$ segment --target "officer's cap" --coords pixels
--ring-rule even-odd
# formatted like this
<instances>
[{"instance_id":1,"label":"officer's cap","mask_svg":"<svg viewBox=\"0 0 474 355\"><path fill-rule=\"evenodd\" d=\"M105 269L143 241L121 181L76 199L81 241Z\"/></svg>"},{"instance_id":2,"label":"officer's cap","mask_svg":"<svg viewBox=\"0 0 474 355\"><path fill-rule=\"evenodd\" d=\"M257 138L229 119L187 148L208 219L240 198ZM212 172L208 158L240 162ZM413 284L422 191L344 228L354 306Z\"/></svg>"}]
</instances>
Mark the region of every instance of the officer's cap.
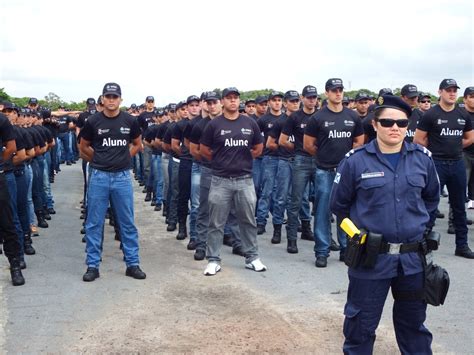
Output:
<instances>
[{"instance_id":1,"label":"officer's cap","mask_svg":"<svg viewBox=\"0 0 474 355\"><path fill-rule=\"evenodd\" d=\"M382 95L384 96L380 96L377 100L377 105L374 110L378 110L384 108L391 108L399 110L406 113L407 117L411 116L412 111L411 107L404 101L399 97L398 96L390 95Z\"/></svg>"}]
</instances>

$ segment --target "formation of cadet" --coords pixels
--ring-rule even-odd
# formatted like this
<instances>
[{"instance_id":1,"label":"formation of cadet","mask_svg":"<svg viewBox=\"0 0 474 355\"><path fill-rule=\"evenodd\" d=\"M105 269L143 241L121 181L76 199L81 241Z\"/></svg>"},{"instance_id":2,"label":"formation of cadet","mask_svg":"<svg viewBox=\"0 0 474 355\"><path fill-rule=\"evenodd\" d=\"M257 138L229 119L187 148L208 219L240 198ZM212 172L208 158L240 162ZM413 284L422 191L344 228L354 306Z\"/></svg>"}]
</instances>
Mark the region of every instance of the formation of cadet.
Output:
<instances>
[{"instance_id":1,"label":"formation of cadet","mask_svg":"<svg viewBox=\"0 0 474 355\"><path fill-rule=\"evenodd\" d=\"M281 243L286 225L287 252L293 254L298 253L298 235L314 242L315 263L316 267L326 267L330 251L339 251L339 260L345 261L346 235L338 228L337 238L331 238L331 222L341 222L331 214L329 200L338 165L348 151L368 143L376 138L374 119L377 99L361 92L353 99L345 98L343 80L331 77L324 86L325 101L321 102L316 86L307 85L301 91L274 92L242 102L237 88L227 88L221 93L209 91L157 109L154 96L147 96L143 105L132 104L128 110L119 114L133 118L133 127L116 124L112 127L102 125L103 120L98 119L96 130L87 128L91 118L108 116L114 108L104 110L105 96L87 99L87 109L83 112L68 112L62 108L53 112L38 107L38 100L31 97L28 108L20 108L5 102L2 108L13 128L11 136L17 145L13 158L4 152L2 165L11 203L13 221L20 246L18 258L22 268L27 267L23 256L34 254L31 236L38 235L38 228L47 228L51 215L55 213L50 184L61 170L61 164L72 165L83 156L84 194L82 213L84 242L90 240L92 232L87 233L87 224L95 214L97 206L88 204L87 191L93 171L122 172L128 170L127 159L114 163L137 137L129 135L138 127L140 146L131 158L131 168L145 195L145 200L166 217L167 231L177 231L177 240L189 239L186 249L193 250L195 260L209 260L205 275L212 275L220 270L220 244L231 246L234 254L244 256L246 267L258 271L267 270L258 256L257 235L264 233L271 214L273 229L271 244ZM404 85L400 98L411 107L405 140L425 146L432 152L441 184L447 186L450 203L450 232L456 234L456 255L472 259L474 255L467 243L467 225L472 223L466 216L466 205L474 207L472 135L471 129L474 112L474 88L469 86L464 93L464 105L445 106L456 102L458 86L453 79L444 79L439 88L440 101L436 104L413 84ZM115 226L116 240L122 240L127 223L121 229L124 202L116 204L111 196L106 203L107 215ZM103 238L95 236L94 249L99 257ZM121 101L121 92L118 84L110 83L118 86L119 91L107 95ZM390 89L380 89L379 96L393 95ZM88 132L87 147L81 145L84 133ZM102 228L103 222L95 221L92 229ZM137 255L135 261L127 263L127 267L139 265ZM114 128L127 137L113 136ZM103 156L99 157L97 149L103 147ZM95 261L87 265L99 269ZM122 250L131 252L121 241ZM138 255L138 242L133 253ZM109 164L97 159L107 159ZM443 215L437 210L438 219Z\"/></svg>"}]
</instances>

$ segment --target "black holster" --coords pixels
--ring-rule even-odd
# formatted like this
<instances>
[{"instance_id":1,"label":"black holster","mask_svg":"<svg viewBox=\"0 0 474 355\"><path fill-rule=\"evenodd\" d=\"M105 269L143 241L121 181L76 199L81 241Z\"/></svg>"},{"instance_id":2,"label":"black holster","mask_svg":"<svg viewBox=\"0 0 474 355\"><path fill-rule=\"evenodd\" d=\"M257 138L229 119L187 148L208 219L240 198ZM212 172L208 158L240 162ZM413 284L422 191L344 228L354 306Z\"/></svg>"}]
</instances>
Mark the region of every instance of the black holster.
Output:
<instances>
[{"instance_id":1,"label":"black holster","mask_svg":"<svg viewBox=\"0 0 474 355\"><path fill-rule=\"evenodd\" d=\"M425 302L429 304L434 306L438 306L444 304L449 288L450 280L448 272L443 268L433 263L431 259L431 252L426 255L421 255L423 265L424 269L424 298ZM427 255L430 260L427 260Z\"/></svg>"},{"instance_id":2,"label":"black holster","mask_svg":"<svg viewBox=\"0 0 474 355\"><path fill-rule=\"evenodd\" d=\"M382 234L372 233L374 232L369 232L367 236L366 247L365 252L362 259L362 267L369 269L374 269L380 250L383 239Z\"/></svg>"}]
</instances>

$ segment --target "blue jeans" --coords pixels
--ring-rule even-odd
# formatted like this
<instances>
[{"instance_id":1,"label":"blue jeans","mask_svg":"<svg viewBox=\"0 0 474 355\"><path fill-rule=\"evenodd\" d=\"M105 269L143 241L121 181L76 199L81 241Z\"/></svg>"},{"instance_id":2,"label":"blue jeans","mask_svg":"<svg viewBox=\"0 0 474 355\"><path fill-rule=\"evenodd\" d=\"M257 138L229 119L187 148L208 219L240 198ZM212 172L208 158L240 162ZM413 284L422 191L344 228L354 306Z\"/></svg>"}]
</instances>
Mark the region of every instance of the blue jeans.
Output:
<instances>
[{"instance_id":1,"label":"blue jeans","mask_svg":"<svg viewBox=\"0 0 474 355\"><path fill-rule=\"evenodd\" d=\"M77 144L77 138L74 132L70 132L69 135L69 144L70 142L72 160L78 160L79 158L79 154Z\"/></svg>"},{"instance_id":2,"label":"blue jeans","mask_svg":"<svg viewBox=\"0 0 474 355\"><path fill-rule=\"evenodd\" d=\"M468 231L466 219L466 210L465 206L466 192L466 174L465 165L463 159L454 161L446 160L434 160L440 183L441 186L446 185L448 190L450 207L452 208L453 214L453 222L455 230L456 247L461 248L468 245L468 240L467 235Z\"/></svg>"},{"instance_id":3,"label":"blue jeans","mask_svg":"<svg viewBox=\"0 0 474 355\"><path fill-rule=\"evenodd\" d=\"M269 156L265 156L263 159L262 170L263 168L263 178L261 194L257 207L257 225L261 225L265 226L267 222L268 215L270 211L271 207L275 206L275 179L278 173L278 165L279 161L278 157Z\"/></svg>"},{"instance_id":4,"label":"blue jeans","mask_svg":"<svg viewBox=\"0 0 474 355\"><path fill-rule=\"evenodd\" d=\"M273 224L278 225L282 225L283 223L285 210L289 207L288 201L289 193L291 189L291 182L293 166L293 159L289 160L283 159L280 158L278 162L278 177L276 181L275 201L273 209Z\"/></svg>"},{"instance_id":5,"label":"blue jeans","mask_svg":"<svg viewBox=\"0 0 474 355\"><path fill-rule=\"evenodd\" d=\"M418 291L423 288L424 277L422 273L407 276L401 275L391 279L374 280L360 279L350 276L347 300L344 310L345 317L343 329L345 340L343 348L344 354L372 354L374 343L376 337L375 332L380 320L387 295L390 287L393 293L411 291ZM427 304L421 300L399 300L395 298L393 309L393 321L397 343L402 354L431 354L432 335L423 324L426 318L426 312Z\"/></svg>"},{"instance_id":6,"label":"blue jeans","mask_svg":"<svg viewBox=\"0 0 474 355\"><path fill-rule=\"evenodd\" d=\"M297 231L299 223L298 217L301 209L304 211L304 217L302 216L301 220L310 220L309 203L305 195L308 194L310 181L314 179L315 171L316 167L314 158L300 155L296 155L294 160L293 167L291 190L291 203L287 213L288 217L287 232L287 236L288 240L297 240Z\"/></svg>"},{"instance_id":7,"label":"blue jeans","mask_svg":"<svg viewBox=\"0 0 474 355\"><path fill-rule=\"evenodd\" d=\"M87 220L85 225L86 235L86 263L88 267L92 267L99 268L102 249L102 235L105 217L110 200L115 207L116 219L120 232L125 262L127 266L139 265L139 252L138 233L134 223L133 193L133 189L131 177L129 170L120 172L107 172L94 169L90 170L88 193L88 203Z\"/></svg>"},{"instance_id":8,"label":"blue jeans","mask_svg":"<svg viewBox=\"0 0 474 355\"><path fill-rule=\"evenodd\" d=\"M197 230L196 226L197 220L197 216L200 204L200 189L201 169L201 165L193 161L191 177L191 198L190 223L190 239L197 240Z\"/></svg>"},{"instance_id":9,"label":"blue jeans","mask_svg":"<svg viewBox=\"0 0 474 355\"><path fill-rule=\"evenodd\" d=\"M60 148L59 159L60 161L64 161L68 162L72 161L72 150L70 145L70 141L69 132L65 133L59 133L58 138Z\"/></svg>"},{"instance_id":10,"label":"blue jeans","mask_svg":"<svg viewBox=\"0 0 474 355\"><path fill-rule=\"evenodd\" d=\"M331 214L329 204L330 195L336 173L335 169L330 171L317 168L315 175L315 193L314 197L315 205L314 230L314 235L315 243L314 250L316 257L320 256L329 257L331 238L331 221L330 223ZM344 252L346 244L346 238L345 234L340 227L338 222L337 229L338 239L341 246L341 252Z\"/></svg>"},{"instance_id":11,"label":"blue jeans","mask_svg":"<svg viewBox=\"0 0 474 355\"><path fill-rule=\"evenodd\" d=\"M49 151L44 154L44 161L43 182L43 187L46 198L46 207L49 208L53 208L54 206L54 202L51 190L51 186L49 178L50 167L51 161L51 156Z\"/></svg>"},{"instance_id":12,"label":"blue jeans","mask_svg":"<svg viewBox=\"0 0 474 355\"><path fill-rule=\"evenodd\" d=\"M158 205L162 205L163 201L163 179L162 160L162 156L153 154L152 157L152 164L153 186L153 190L155 194L155 203Z\"/></svg>"},{"instance_id":13,"label":"blue jeans","mask_svg":"<svg viewBox=\"0 0 474 355\"><path fill-rule=\"evenodd\" d=\"M34 208L34 207L32 195L33 175L33 171L30 163L26 165L25 170L25 175L27 183L27 203L28 215L29 223L30 225L35 224L34 215L35 217Z\"/></svg>"},{"instance_id":14,"label":"blue jeans","mask_svg":"<svg viewBox=\"0 0 474 355\"><path fill-rule=\"evenodd\" d=\"M23 258L24 254L24 235L22 226L20 222L18 214L17 201L17 190L16 179L13 170L9 172L4 174L6 179L8 189L10 197L10 205L12 210L13 222L20 246L20 257Z\"/></svg>"}]
</instances>

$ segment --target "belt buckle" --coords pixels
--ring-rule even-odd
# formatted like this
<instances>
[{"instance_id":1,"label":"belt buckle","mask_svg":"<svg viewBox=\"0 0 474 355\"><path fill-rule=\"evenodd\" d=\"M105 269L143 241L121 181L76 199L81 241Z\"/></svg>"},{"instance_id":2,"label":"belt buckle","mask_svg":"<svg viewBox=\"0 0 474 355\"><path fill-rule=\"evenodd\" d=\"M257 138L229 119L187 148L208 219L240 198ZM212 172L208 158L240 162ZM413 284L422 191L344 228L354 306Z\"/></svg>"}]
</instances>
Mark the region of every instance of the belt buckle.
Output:
<instances>
[{"instance_id":1,"label":"belt buckle","mask_svg":"<svg viewBox=\"0 0 474 355\"><path fill-rule=\"evenodd\" d=\"M388 253L389 254L393 255L400 254L400 250L403 243L388 243L389 248Z\"/></svg>"}]
</instances>

